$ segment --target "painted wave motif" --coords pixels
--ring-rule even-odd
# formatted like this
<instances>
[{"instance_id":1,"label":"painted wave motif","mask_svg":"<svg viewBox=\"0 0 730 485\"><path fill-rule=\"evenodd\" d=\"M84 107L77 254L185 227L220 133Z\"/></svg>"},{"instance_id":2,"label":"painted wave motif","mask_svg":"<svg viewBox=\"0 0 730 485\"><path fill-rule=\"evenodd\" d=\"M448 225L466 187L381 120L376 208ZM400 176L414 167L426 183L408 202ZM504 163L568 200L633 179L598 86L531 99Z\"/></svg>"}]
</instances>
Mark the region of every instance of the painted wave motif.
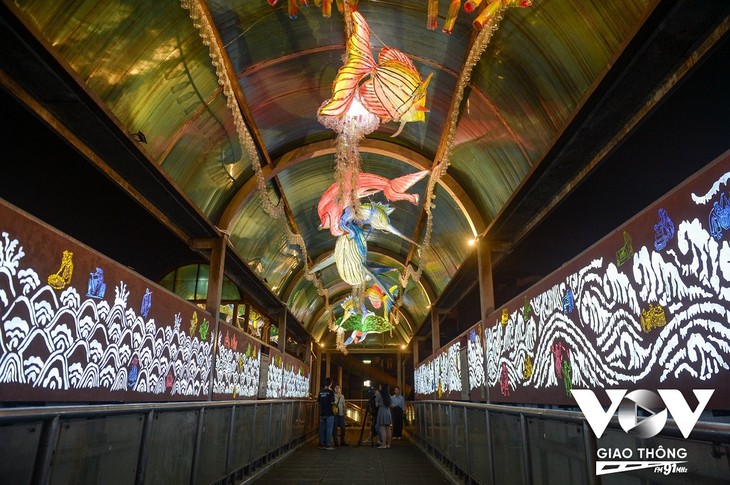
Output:
<instances>
[{"instance_id":1,"label":"painted wave motif","mask_svg":"<svg viewBox=\"0 0 730 485\"><path fill-rule=\"evenodd\" d=\"M305 374L301 366L298 369L294 366L285 366L283 372L283 386L282 397L287 398L305 398L309 397L309 389L310 379L309 374Z\"/></svg>"},{"instance_id":2,"label":"painted wave motif","mask_svg":"<svg viewBox=\"0 0 730 485\"><path fill-rule=\"evenodd\" d=\"M260 350L248 343L246 351L239 351L236 344L231 344L228 331L224 339L223 332L219 331L216 361L216 376L213 386L213 393L226 395L234 398L241 397L255 398L258 394L261 360Z\"/></svg>"},{"instance_id":3,"label":"painted wave motif","mask_svg":"<svg viewBox=\"0 0 730 485\"><path fill-rule=\"evenodd\" d=\"M484 348L482 344L482 337L477 328L470 331L467 342L467 355L469 378L469 391L471 391L485 385L484 352Z\"/></svg>"},{"instance_id":4,"label":"painted wave motif","mask_svg":"<svg viewBox=\"0 0 730 485\"><path fill-rule=\"evenodd\" d=\"M527 317L522 310L510 312L506 321L499 321L484 332L487 351L487 381L505 396L519 388L544 389L562 387L568 397L573 387L588 388L628 387L649 378L660 384L689 378L694 382L707 382L730 368L730 247L722 232L730 227L730 212L724 191L729 177L726 173L702 196L692 194L693 214L708 212L706 221L692 216L678 223L670 221L668 212L659 208L659 222L654 227L656 238L653 244L634 249L628 233L624 232L625 245L618 253L615 261L606 257L597 257L548 289L530 299L531 311Z\"/></svg>"},{"instance_id":5,"label":"painted wave motif","mask_svg":"<svg viewBox=\"0 0 730 485\"><path fill-rule=\"evenodd\" d=\"M81 293L72 285L59 292L47 284L41 284L41 279L33 269L21 267L24 252L20 242L4 232L0 243L0 383L24 385L34 389L57 390L102 390L189 397L206 395L211 377L211 343L187 334L181 329L182 314L176 313L167 324L159 325L152 319L146 319L129 306L129 291L123 280L116 286L113 304L101 299L90 291Z\"/></svg>"},{"instance_id":6,"label":"painted wave motif","mask_svg":"<svg viewBox=\"0 0 730 485\"><path fill-rule=\"evenodd\" d=\"M414 388L416 394L426 395L435 393L438 397L453 392L461 392L462 388L462 379L460 354L461 346L460 342L455 342L446 349L436 355L433 359L417 368L415 372L414 381Z\"/></svg>"}]
</instances>

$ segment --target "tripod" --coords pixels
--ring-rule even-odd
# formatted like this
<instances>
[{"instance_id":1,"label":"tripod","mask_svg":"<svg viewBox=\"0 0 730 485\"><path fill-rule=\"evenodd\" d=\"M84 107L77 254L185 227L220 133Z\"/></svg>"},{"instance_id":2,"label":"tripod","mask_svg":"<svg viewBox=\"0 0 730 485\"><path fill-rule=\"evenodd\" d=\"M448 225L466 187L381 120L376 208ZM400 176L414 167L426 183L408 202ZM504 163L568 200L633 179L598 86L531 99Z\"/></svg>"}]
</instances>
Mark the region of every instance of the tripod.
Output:
<instances>
[{"instance_id":1,"label":"tripod","mask_svg":"<svg viewBox=\"0 0 730 485\"><path fill-rule=\"evenodd\" d=\"M370 411L370 405L365 410L365 414L363 418L361 429L357 445L360 446L362 445L362 441L364 429L366 424L368 420L368 416L370 415L371 423L370 427L371 431L370 439L371 447L376 446L373 439L375 435L374 430L374 422L375 416Z\"/></svg>"}]
</instances>

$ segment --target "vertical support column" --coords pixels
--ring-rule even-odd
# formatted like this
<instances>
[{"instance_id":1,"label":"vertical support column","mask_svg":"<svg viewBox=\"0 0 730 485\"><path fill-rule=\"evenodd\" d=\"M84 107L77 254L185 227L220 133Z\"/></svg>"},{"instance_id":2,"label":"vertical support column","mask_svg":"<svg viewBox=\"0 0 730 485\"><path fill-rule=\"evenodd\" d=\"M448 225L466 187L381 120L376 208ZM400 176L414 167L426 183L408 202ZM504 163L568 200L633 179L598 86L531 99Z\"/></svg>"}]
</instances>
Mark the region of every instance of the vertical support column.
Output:
<instances>
[{"instance_id":1,"label":"vertical support column","mask_svg":"<svg viewBox=\"0 0 730 485\"><path fill-rule=\"evenodd\" d=\"M235 439L236 423L236 410L237 406L233 405L230 411L230 424L228 436L228 441L226 457L226 463L225 468L226 474L232 473L233 448L233 444Z\"/></svg>"},{"instance_id":2,"label":"vertical support column","mask_svg":"<svg viewBox=\"0 0 730 485\"><path fill-rule=\"evenodd\" d=\"M441 346L440 341L440 315L437 307L431 307L431 321L432 343L432 354L435 354L439 350Z\"/></svg>"},{"instance_id":3,"label":"vertical support column","mask_svg":"<svg viewBox=\"0 0 730 485\"><path fill-rule=\"evenodd\" d=\"M482 333L479 338L484 338L484 332L487 327L487 318L495 309L492 264L491 252L487 241L478 238L476 247L478 260L478 272L481 320L482 324L480 330ZM482 397L486 397L486 402L490 404L489 386L488 377L482 388ZM486 342L484 342L484 352L483 364L486 374L487 364L487 354Z\"/></svg>"},{"instance_id":4,"label":"vertical support column","mask_svg":"<svg viewBox=\"0 0 730 485\"><path fill-rule=\"evenodd\" d=\"M220 238L214 239L211 243L210 247L211 251L207 298L206 303L206 311L212 313L217 318L220 311L220 305L225 262L225 252L228 240L228 234L222 233Z\"/></svg>"},{"instance_id":5,"label":"vertical support column","mask_svg":"<svg viewBox=\"0 0 730 485\"><path fill-rule=\"evenodd\" d=\"M418 347L421 340L420 338L414 338L411 344L413 357L413 362L414 372L416 368L417 369L419 362L419 349Z\"/></svg>"},{"instance_id":6,"label":"vertical support column","mask_svg":"<svg viewBox=\"0 0 730 485\"><path fill-rule=\"evenodd\" d=\"M196 485L197 481L198 469L200 460L202 436L204 431L205 408L200 408L199 411L196 429L193 454L191 466L190 485Z\"/></svg>"},{"instance_id":7,"label":"vertical support column","mask_svg":"<svg viewBox=\"0 0 730 485\"><path fill-rule=\"evenodd\" d=\"M493 440L491 424L491 418L489 410L485 410L486 431L487 439L487 455L489 467L489 476L491 479L490 483L495 483L496 481L495 465L493 449Z\"/></svg>"},{"instance_id":8,"label":"vertical support column","mask_svg":"<svg viewBox=\"0 0 730 485\"><path fill-rule=\"evenodd\" d=\"M215 343L219 332L219 318L222 288L225 264L225 254L229 236L227 233L223 232L220 238L213 240L211 247L210 268L209 272L208 289L206 303L206 311L213 315L215 320L211 337L211 342ZM210 383L208 393L208 401L212 400L213 387L216 373L215 374L216 360L215 345L213 345L212 367L210 374Z\"/></svg>"},{"instance_id":9,"label":"vertical support column","mask_svg":"<svg viewBox=\"0 0 730 485\"><path fill-rule=\"evenodd\" d=\"M529 484L533 483L532 480L532 470L531 455L529 439L528 425L527 418L524 414L520 414L520 421L523 452L524 472L524 483Z\"/></svg>"},{"instance_id":10,"label":"vertical support column","mask_svg":"<svg viewBox=\"0 0 730 485\"><path fill-rule=\"evenodd\" d=\"M403 393L403 372L401 362L402 364L402 353L399 351L397 354L397 386L401 389L401 393Z\"/></svg>"},{"instance_id":11,"label":"vertical support column","mask_svg":"<svg viewBox=\"0 0 730 485\"><path fill-rule=\"evenodd\" d=\"M326 370L325 377L332 377L331 370L331 355L329 352L325 352L326 362Z\"/></svg>"},{"instance_id":12,"label":"vertical support column","mask_svg":"<svg viewBox=\"0 0 730 485\"><path fill-rule=\"evenodd\" d=\"M584 441L584 449L586 461L587 483L591 485L599 485L600 481L594 472L596 469L596 464L597 444L595 436L592 433L586 421L583 421L582 426L582 430Z\"/></svg>"},{"instance_id":13,"label":"vertical support column","mask_svg":"<svg viewBox=\"0 0 730 485\"><path fill-rule=\"evenodd\" d=\"M33 474L33 478L32 483L49 483L51 476L51 465L55 448L59 438L61 421L59 415L55 415L52 420L44 421L41 428L41 434Z\"/></svg>"},{"instance_id":14,"label":"vertical support column","mask_svg":"<svg viewBox=\"0 0 730 485\"><path fill-rule=\"evenodd\" d=\"M287 310L285 306L279 313L278 318L278 350L282 352L282 354L286 354L286 338L287 316Z\"/></svg>"},{"instance_id":15,"label":"vertical support column","mask_svg":"<svg viewBox=\"0 0 730 485\"><path fill-rule=\"evenodd\" d=\"M481 321L486 324L486 319L489 314L493 312L495 308L491 252L487 241L478 238L476 246L478 261L478 274L480 298Z\"/></svg>"},{"instance_id":16,"label":"vertical support column","mask_svg":"<svg viewBox=\"0 0 730 485\"><path fill-rule=\"evenodd\" d=\"M344 387L342 383L343 377L343 369L341 365L338 365L338 374L337 378L335 382L341 386L342 389Z\"/></svg>"},{"instance_id":17,"label":"vertical support column","mask_svg":"<svg viewBox=\"0 0 730 485\"><path fill-rule=\"evenodd\" d=\"M154 418L154 410L150 410L144 417L140 449L139 451L135 483L140 484L144 483L145 475L149 452Z\"/></svg>"},{"instance_id":18,"label":"vertical support column","mask_svg":"<svg viewBox=\"0 0 730 485\"><path fill-rule=\"evenodd\" d=\"M314 395L316 396L321 388L321 382L322 384L321 378L322 362L323 354L321 348L315 344L314 348L316 352L316 373Z\"/></svg>"}]
</instances>

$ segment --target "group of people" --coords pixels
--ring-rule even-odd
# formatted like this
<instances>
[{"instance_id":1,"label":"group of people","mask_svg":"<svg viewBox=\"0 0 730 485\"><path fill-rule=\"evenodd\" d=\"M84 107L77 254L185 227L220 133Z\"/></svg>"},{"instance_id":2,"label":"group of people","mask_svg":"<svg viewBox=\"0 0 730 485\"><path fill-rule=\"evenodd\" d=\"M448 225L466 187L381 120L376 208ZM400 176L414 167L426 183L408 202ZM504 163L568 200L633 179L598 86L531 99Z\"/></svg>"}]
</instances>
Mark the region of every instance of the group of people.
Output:
<instances>
[{"instance_id":1,"label":"group of people","mask_svg":"<svg viewBox=\"0 0 730 485\"><path fill-rule=\"evenodd\" d=\"M320 411L319 436L319 449L334 450L336 446L348 446L345 439L345 399L340 385L336 385L333 392L332 387L333 382L331 378L326 377L323 388L319 391L318 400ZM375 389L375 406L373 423L380 440L379 448L390 448L392 440L402 438L403 421L405 402L398 386L394 387L394 395L390 395L389 385L381 384ZM339 428L339 444L337 444L337 432Z\"/></svg>"}]
</instances>

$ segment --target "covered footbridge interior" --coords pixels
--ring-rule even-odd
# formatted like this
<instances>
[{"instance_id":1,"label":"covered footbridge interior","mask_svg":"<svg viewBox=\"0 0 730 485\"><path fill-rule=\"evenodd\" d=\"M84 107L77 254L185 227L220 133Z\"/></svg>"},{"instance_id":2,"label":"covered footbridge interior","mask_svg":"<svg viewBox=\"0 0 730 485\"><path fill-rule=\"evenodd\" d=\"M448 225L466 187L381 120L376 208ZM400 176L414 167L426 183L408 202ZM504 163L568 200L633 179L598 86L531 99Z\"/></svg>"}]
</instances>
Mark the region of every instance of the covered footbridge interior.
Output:
<instances>
[{"instance_id":1,"label":"covered footbridge interior","mask_svg":"<svg viewBox=\"0 0 730 485\"><path fill-rule=\"evenodd\" d=\"M0 7L0 92L3 158L0 184L0 469L3 483L280 483L305 477L320 482L434 480L486 483L688 483L726 483L730 475L727 378L730 367L730 190L729 3L722 1L383 1L219 0L72 2L2 0ZM377 382L401 387L406 397L406 439L387 449L371 448L366 408L368 388ZM316 447L319 408L314 398L327 375L341 385L347 400L350 447L328 452Z\"/></svg>"}]
</instances>

